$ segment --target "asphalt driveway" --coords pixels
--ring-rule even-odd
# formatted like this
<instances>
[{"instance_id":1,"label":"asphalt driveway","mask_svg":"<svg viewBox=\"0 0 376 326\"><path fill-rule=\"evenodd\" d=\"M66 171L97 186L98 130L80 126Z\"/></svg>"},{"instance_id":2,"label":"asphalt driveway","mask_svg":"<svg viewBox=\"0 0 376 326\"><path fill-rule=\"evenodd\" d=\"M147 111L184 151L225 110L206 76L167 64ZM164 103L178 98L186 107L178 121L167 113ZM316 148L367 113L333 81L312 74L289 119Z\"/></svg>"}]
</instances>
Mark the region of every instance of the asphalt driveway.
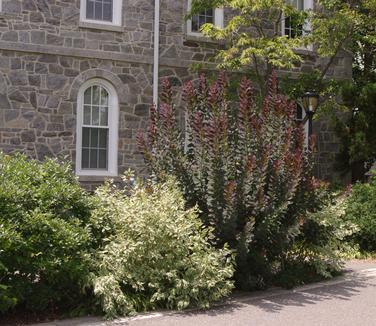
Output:
<instances>
[{"instance_id":1,"label":"asphalt driveway","mask_svg":"<svg viewBox=\"0 0 376 326\"><path fill-rule=\"evenodd\" d=\"M276 289L263 292L240 296L230 299L226 303L205 311L171 312L161 312L142 315L132 318L125 318L110 322L105 322L94 318L88 319L71 320L42 324L44 326L124 326L233 326L257 326L295 326L317 325L334 326L376 326L376 262L358 262L347 264L348 273L334 280L301 287L291 290L284 290Z\"/></svg>"}]
</instances>

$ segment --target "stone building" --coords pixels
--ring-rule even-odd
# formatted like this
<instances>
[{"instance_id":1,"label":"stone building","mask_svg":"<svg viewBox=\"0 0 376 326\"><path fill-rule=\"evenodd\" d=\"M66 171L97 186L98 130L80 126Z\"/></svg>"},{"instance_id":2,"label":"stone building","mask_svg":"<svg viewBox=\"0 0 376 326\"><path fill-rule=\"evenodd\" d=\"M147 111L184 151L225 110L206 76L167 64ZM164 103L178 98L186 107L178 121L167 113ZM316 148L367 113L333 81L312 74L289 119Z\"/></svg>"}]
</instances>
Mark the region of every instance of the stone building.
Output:
<instances>
[{"instance_id":1,"label":"stone building","mask_svg":"<svg viewBox=\"0 0 376 326\"><path fill-rule=\"evenodd\" d=\"M149 107L156 98L156 81L169 76L177 87L195 76L188 71L193 63L203 62L213 55L218 44L201 36L198 29L203 22L212 22L221 25L225 23L228 12L222 9L209 10L187 22L184 18L189 6L188 0L161 0L159 9L160 19L155 15L159 0L1 0L0 23L0 150L7 153L18 151L41 160L47 156L64 156L71 159L82 182L91 185L102 181L106 177L115 177L128 168L140 171L143 167L143 160L137 149L135 137L138 130L146 127ZM323 125L319 146L320 177L328 177L335 141L331 132ZM349 78L351 74L351 58L339 57L331 73L339 78ZM298 70L306 71L319 64L314 52L305 51L305 61ZM154 21L159 21L159 33L154 34ZM155 50L154 41L160 44Z\"/></svg>"}]
</instances>

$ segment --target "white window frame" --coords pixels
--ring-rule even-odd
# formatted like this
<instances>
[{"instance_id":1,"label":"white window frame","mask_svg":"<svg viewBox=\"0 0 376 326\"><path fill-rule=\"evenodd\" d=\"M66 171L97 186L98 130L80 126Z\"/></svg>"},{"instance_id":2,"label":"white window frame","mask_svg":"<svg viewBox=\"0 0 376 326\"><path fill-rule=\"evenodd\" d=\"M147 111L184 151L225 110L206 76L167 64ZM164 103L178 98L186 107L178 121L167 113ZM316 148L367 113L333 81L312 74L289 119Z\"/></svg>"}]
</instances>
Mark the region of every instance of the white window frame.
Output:
<instances>
[{"instance_id":1,"label":"white window frame","mask_svg":"<svg viewBox=\"0 0 376 326\"><path fill-rule=\"evenodd\" d=\"M114 177L118 176L118 132L119 110L119 102L117 93L114 87L108 82L102 79L95 78L88 81L81 86L78 93L77 106L76 146L76 174L80 176L105 176ZM108 161L107 170L99 169L82 169L82 133L84 109L84 94L86 90L93 86L101 86L108 92L109 96L108 119L108 127L109 131L108 142Z\"/></svg>"},{"instance_id":2,"label":"white window frame","mask_svg":"<svg viewBox=\"0 0 376 326\"><path fill-rule=\"evenodd\" d=\"M304 0L304 10L309 10L314 9L314 0ZM306 21L303 26L303 36L308 34L307 33L306 31L311 31L311 27L309 23L309 22ZM286 35L285 32L285 18L283 14L281 22L281 30L282 36Z\"/></svg>"},{"instance_id":3,"label":"white window frame","mask_svg":"<svg viewBox=\"0 0 376 326\"><path fill-rule=\"evenodd\" d=\"M113 12L112 16L113 20L111 22L107 21L98 20L92 19L88 19L86 18L87 14L87 0L81 0L80 11L80 21L84 23L97 24L111 26L122 26L122 0L113 0Z\"/></svg>"},{"instance_id":4,"label":"white window frame","mask_svg":"<svg viewBox=\"0 0 376 326\"><path fill-rule=\"evenodd\" d=\"M224 28L224 9L222 8L215 8L214 11L214 25L220 28ZM187 34L190 35L194 36L203 37L204 35L200 32L198 32L192 31L192 21L193 20L189 19L187 21ZM188 0L188 12L190 12L192 3L192 0Z\"/></svg>"}]
</instances>

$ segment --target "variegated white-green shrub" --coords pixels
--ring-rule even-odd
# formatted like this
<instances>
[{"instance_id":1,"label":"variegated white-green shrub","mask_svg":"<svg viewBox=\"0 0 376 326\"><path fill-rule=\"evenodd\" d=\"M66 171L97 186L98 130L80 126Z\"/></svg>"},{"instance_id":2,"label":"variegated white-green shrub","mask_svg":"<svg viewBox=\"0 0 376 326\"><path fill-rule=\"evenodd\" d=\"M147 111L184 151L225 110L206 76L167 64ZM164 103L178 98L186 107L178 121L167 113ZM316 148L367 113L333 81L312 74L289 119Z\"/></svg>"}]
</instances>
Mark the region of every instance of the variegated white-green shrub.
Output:
<instances>
[{"instance_id":1,"label":"variegated white-green shrub","mask_svg":"<svg viewBox=\"0 0 376 326\"><path fill-rule=\"evenodd\" d=\"M210 245L212 238L212 230L204 228L195 209L186 210L184 198L173 180L166 183L146 186L137 185L131 189L119 189L109 183L98 189L96 194L100 203L93 215L93 228L99 230L102 223L110 227L105 230L107 236L97 257L98 270L93 279L95 295L100 299L103 310L109 318L157 308L182 309L193 306L208 307L210 303L229 295L233 287L232 275L234 271L231 252L227 248L217 249Z\"/></svg>"}]
</instances>

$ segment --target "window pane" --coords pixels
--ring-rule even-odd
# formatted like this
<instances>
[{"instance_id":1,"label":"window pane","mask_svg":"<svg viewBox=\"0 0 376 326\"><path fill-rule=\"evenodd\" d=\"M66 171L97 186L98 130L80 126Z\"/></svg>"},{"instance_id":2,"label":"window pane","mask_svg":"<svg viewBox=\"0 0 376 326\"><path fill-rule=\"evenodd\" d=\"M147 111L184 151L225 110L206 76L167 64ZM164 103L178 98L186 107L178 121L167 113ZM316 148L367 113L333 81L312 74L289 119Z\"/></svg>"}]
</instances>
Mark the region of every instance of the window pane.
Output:
<instances>
[{"instance_id":1,"label":"window pane","mask_svg":"<svg viewBox=\"0 0 376 326\"><path fill-rule=\"evenodd\" d=\"M86 105L84 107L84 117L83 121L85 122L82 122L86 125L90 125L91 123L91 107Z\"/></svg>"},{"instance_id":2,"label":"window pane","mask_svg":"<svg viewBox=\"0 0 376 326\"><path fill-rule=\"evenodd\" d=\"M103 20L103 5L102 1L97 1L99 0L95 1L95 11L94 18L97 20Z\"/></svg>"},{"instance_id":3,"label":"window pane","mask_svg":"<svg viewBox=\"0 0 376 326\"><path fill-rule=\"evenodd\" d=\"M97 148L99 144L98 143L99 130L96 128L91 128L90 143L90 148Z\"/></svg>"},{"instance_id":4,"label":"window pane","mask_svg":"<svg viewBox=\"0 0 376 326\"><path fill-rule=\"evenodd\" d=\"M99 148L103 149L107 149L108 148L107 143L108 145L108 129L100 129L99 132Z\"/></svg>"},{"instance_id":5,"label":"window pane","mask_svg":"<svg viewBox=\"0 0 376 326\"><path fill-rule=\"evenodd\" d=\"M100 110L100 125L103 126L108 126L108 109L105 107L101 107Z\"/></svg>"},{"instance_id":6,"label":"window pane","mask_svg":"<svg viewBox=\"0 0 376 326\"><path fill-rule=\"evenodd\" d=\"M86 7L86 18L89 19L94 19L94 1L92 0L87 0Z\"/></svg>"},{"instance_id":7,"label":"window pane","mask_svg":"<svg viewBox=\"0 0 376 326\"><path fill-rule=\"evenodd\" d=\"M103 20L106 21L112 21L112 16L113 12L112 3L110 2L105 2L103 6Z\"/></svg>"},{"instance_id":8,"label":"window pane","mask_svg":"<svg viewBox=\"0 0 376 326\"><path fill-rule=\"evenodd\" d=\"M285 35L292 38L300 36L304 35L303 34L303 26L300 22L298 18L298 17L291 16L286 18L285 19Z\"/></svg>"},{"instance_id":9,"label":"window pane","mask_svg":"<svg viewBox=\"0 0 376 326\"><path fill-rule=\"evenodd\" d=\"M92 88L93 87L90 87L85 91L84 96L84 102L85 106L87 104L91 104Z\"/></svg>"},{"instance_id":10,"label":"window pane","mask_svg":"<svg viewBox=\"0 0 376 326\"><path fill-rule=\"evenodd\" d=\"M192 16L192 26L191 28L193 32L200 32L202 26L207 23L214 23L214 9L209 9L205 10L199 14Z\"/></svg>"},{"instance_id":11,"label":"window pane","mask_svg":"<svg viewBox=\"0 0 376 326\"><path fill-rule=\"evenodd\" d=\"M98 150L96 149L91 149L90 152L90 162L89 166L91 169L95 169L98 168Z\"/></svg>"},{"instance_id":12,"label":"window pane","mask_svg":"<svg viewBox=\"0 0 376 326\"><path fill-rule=\"evenodd\" d=\"M86 148L90 147L90 135L91 129L89 128L83 128L82 135L82 147L86 147Z\"/></svg>"},{"instance_id":13,"label":"window pane","mask_svg":"<svg viewBox=\"0 0 376 326\"><path fill-rule=\"evenodd\" d=\"M192 31L197 32L199 31L199 17L198 15L194 15L193 17L192 15Z\"/></svg>"},{"instance_id":14,"label":"window pane","mask_svg":"<svg viewBox=\"0 0 376 326\"><path fill-rule=\"evenodd\" d=\"M99 107L97 106L92 106L92 125L94 126L98 126L99 124Z\"/></svg>"},{"instance_id":15,"label":"window pane","mask_svg":"<svg viewBox=\"0 0 376 326\"><path fill-rule=\"evenodd\" d=\"M95 105L99 105L100 103L100 88L102 87L98 86L93 86L92 89L92 93L93 91L92 96L93 94L92 99L92 104Z\"/></svg>"},{"instance_id":16,"label":"window pane","mask_svg":"<svg viewBox=\"0 0 376 326\"><path fill-rule=\"evenodd\" d=\"M82 149L82 169L85 169L89 168L89 149Z\"/></svg>"},{"instance_id":17,"label":"window pane","mask_svg":"<svg viewBox=\"0 0 376 326\"><path fill-rule=\"evenodd\" d=\"M99 151L98 168L101 169L107 169L107 150L99 150Z\"/></svg>"},{"instance_id":18,"label":"window pane","mask_svg":"<svg viewBox=\"0 0 376 326\"><path fill-rule=\"evenodd\" d=\"M205 24L205 16L201 15L199 17L199 28L201 31L201 27Z\"/></svg>"},{"instance_id":19,"label":"window pane","mask_svg":"<svg viewBox=\"0 0 376 326\"><path fill-rule=\"evenodd\" d=\"M214 14L214 10L212 9L207 9L205 12L205 16L207 17L207 21L205 22L209 23L212 23L213 21Z\"/></svg>"},{"instance_id":20,"label":"window pane","mask_svg":"<svg viewBox=\"0 0 376 326\"><path fill-rule=\"evenodd\" d=\"M105 88L101 87L101 101L100 105L104 106L108 106L109 102L108 97L109 97L108 93Z\"/></svg>"}]
</instances>

